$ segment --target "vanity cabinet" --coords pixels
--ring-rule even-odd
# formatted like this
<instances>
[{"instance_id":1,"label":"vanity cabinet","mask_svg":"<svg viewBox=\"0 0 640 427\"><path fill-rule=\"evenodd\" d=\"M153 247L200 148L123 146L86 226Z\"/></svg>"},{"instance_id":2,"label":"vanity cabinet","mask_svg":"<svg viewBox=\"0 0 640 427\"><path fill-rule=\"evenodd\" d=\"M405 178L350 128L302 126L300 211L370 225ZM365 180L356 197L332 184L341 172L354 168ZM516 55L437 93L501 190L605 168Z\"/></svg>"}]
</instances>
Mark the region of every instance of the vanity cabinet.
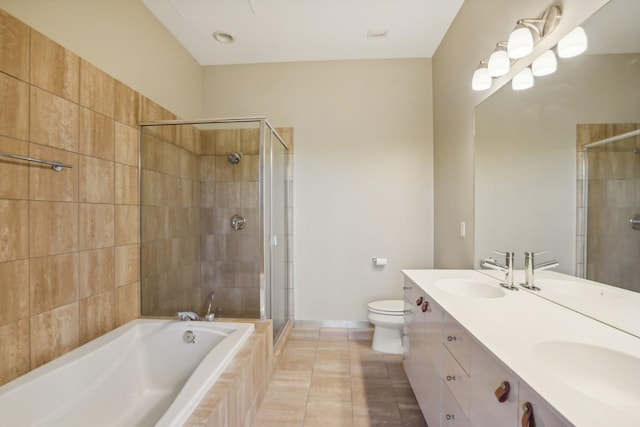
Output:
<instances>
[{"instance_id":1,"label":"vanity cabinet","mask_svg":"<svg viewBox=\"0 0 640 427\"><path fill-rule=\"evenodd\" d=\"M518 426L529 427L556 427L573 426L569 423L552 408L527 385L520 382L518 397ZM532 415L524 412L528 403L533 415L534 423L527 424L527 418Z\"/></svg>"},{"instance_id":2,"label":"vanity cabinet","mask_svg":"<svg viewBox=\"0 0 640 427\"><path fill-rule=\"evenodd\" d=\"M417 286L407 279L404 287L405 319L403 331L403 362L404 368L421 410L429 426L439 426L441 404L440 373L440 351L442 331L442 309Z\"/></svg>"}]
</instances>

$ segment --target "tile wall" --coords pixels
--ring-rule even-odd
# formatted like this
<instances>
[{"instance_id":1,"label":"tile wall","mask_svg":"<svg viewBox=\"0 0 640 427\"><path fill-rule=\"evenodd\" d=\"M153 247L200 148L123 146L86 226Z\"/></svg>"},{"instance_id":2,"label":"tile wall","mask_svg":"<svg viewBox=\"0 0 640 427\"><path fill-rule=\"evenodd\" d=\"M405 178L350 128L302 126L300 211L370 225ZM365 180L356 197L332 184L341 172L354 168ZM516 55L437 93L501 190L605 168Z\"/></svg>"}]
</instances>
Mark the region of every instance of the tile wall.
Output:
<instances>
[{"instance_id":1,"label":"tile wall","mask_svg":"<svg viewBox=\"0 0 640 427\"><path fill-rule=\"evenodd\" d=\"M0 385L7 382L138 316L139 305L138 121L176 118L169 112L0 9L0 151L64 162L74 167L58 173L46 166L0 158L0 362Z\"/></svg>"},{"instance_id":2,"label":"tile wall","mask_svg":"<svg viewBox=\"0 0 640 427\"><path fill-rule=\"evenodd\" d=\"M634 150L640 149L640 137L632 137L589 150L589 161L587 245L589 263L586 269L586 277L593 280L608 283L635 291L640 291L640 265L637 261L640 257L640 232L632 230L628 220L640 211L640 154L634 154ZM585 205L582 193L582 147L587 144L632 131L640 128L640 124L586 124L577 126L578 169L578 254L577 259L580 264L585 237L583 230L585 218ZM578 264L578 273L585 272L585 265Z\"/></svg>"}]
</instances>

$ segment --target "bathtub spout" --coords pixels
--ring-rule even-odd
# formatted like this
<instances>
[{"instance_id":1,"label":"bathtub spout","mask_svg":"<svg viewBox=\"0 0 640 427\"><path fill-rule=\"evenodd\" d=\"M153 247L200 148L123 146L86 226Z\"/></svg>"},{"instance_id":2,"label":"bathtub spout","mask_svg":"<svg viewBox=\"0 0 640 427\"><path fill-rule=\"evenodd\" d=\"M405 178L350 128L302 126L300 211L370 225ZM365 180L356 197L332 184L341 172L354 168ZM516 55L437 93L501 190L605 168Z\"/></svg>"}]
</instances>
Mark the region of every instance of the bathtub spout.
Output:
<instances>
[{"instance_id":1,"label":"bathtub spout","mask_svg":"<svg viewBox=\"0 0 640 427\"><path fill-rule=\"evenodd\" d=\"M176 315L177 316L179 320L184 321L191 320L196 321L200 320L200 318L196 313L189 311L185 311L181 312L177 312Z\"/></svg>"}]
</instances>

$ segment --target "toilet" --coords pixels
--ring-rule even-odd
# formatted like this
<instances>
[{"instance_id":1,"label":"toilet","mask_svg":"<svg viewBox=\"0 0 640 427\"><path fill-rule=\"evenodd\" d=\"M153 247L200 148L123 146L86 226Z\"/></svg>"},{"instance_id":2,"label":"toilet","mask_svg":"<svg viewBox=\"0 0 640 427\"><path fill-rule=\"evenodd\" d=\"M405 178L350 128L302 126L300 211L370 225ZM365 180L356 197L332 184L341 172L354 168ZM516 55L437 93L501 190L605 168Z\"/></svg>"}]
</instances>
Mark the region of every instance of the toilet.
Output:
<instances>
[{"instance_id":1,"label":"toilet","mask_svg":"<svg viewBox=\"0 0 640 427\"><path fill-rule=\"evenodd\" d=\"M375 326L372 346L373 350L385 353L394 354L403 354L402 332L404 321L404 300L381 300L368 303L368 320Z\"/></svg>"}]
</instances>

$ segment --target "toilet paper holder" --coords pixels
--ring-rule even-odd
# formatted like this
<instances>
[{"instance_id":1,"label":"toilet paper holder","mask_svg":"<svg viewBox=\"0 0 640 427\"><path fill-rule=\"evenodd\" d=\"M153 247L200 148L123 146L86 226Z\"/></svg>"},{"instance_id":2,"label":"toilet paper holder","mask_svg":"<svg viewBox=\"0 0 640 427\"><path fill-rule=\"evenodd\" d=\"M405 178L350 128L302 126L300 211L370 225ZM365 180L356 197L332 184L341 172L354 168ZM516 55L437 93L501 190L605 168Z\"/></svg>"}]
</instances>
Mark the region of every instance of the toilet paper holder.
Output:
<instances>
[{"instance_id":1,"label":"toilet paper holder","mask_svg":"<svg viewBox=\"0 0 640 427\"><path fill-rule=\"evenodd\" d=\"M374 266L380 266L382 267L388 264L388 259L387 258L373 257L372 256L372 261Z\"/></svg>"}]
</instances>

